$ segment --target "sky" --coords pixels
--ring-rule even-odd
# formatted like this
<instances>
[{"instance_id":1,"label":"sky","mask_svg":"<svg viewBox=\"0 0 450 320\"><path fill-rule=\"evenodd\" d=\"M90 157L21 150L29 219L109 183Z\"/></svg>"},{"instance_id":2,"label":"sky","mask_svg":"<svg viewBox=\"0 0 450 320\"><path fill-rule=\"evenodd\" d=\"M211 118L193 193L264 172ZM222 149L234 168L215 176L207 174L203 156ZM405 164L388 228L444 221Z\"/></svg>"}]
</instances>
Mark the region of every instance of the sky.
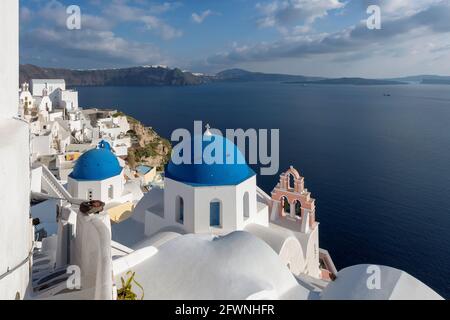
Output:
<instances>
[{"instance_id":1,"label":"sky","mask_svg":"<svg viewBox=\"0 0 450 320\"><path fill-rule=\"evenodd\" d=\"M332 77L353 76L375 78L385 78L421 74L450 75L450 0L203 0L167 1L147 0L20 0L20 58L22 64L28 63L46 67L58 67L76 69L93 69L116 68L147 65L165 65L191 71L212 74L230 68L241 68L253 71ZM366 20L372 15L366 11L370 5L379 5L381 29L368 29ZM69 29L66 22L71 16L66 11L71 4L80 7L80 29Z\"/></svg>"}]
</instances>

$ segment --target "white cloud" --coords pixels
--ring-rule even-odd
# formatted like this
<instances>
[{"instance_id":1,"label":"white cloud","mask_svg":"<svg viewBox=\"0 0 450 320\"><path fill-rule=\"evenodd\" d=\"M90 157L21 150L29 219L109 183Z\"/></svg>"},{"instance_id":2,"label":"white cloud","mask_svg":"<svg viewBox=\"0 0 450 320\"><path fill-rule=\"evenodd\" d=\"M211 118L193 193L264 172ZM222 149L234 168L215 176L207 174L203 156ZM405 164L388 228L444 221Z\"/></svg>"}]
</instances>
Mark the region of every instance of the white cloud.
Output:
<instances>
[{"instance_id":1,"label":"white cloud","mask_svg":"<svg viewBox=\"0 0 450 320\"><path fill-rule=\"evenodd\" d=\"M31 16L26 8L22 8L21 15L32 21L32 25L28 23L21 29L21 57L33 62L38 57L54 62L58 60L60 64L70 66L75 60L91 67L121 65L126 66L140 64L169 64L168 59L161 54L159 48L146 41L135 41L118 36L114 31L114 27L124 22L139 22L147 30L157 34L164 39L170 39L181 36L181 31L172 27L156 16L147 14L145 10L131 5L122 1L113 1L104 7L101 15L90 15L82 10L81 30L67 30L66 25L67 14L65 5L58 1L52 0L34 9Z\"/></svg>"},{"instance_id":2,"label":"white cloud","mask_svg":"<svg viewBox=\"0 0 450 320\"><path fill-rule=\"evenodd\" d=\"M448 39L450 32L450 5L448 1L441 1L407 15L385 18L381 30L374 31L367 28L364 22L346 29L333 33L313 34L299 28L296 33L292 32L283 35L282 39L270 42L261 42L250 45L235 46L229 50L215 54L206 59L205 68L215 69L245 64L256 63L264 64L268 63L275 64L282 60L286 61L295 59L295 65L301 65L302 61L310 60L321 61L319 65L326 65L325 61L335 65L331 68L342 67L342 63L346 62L355 65L362 61L377 61L380 70L390 72L396 68L389 64L389 57L394 57L399 69L401 64L411 66L410 60L432 60L436 48L431 45L422 44L437 43L437 39ZM442 45L439 51L441 55L445 56L441 51L448 50L448 46ZM385 69L381 68L382 63L390 66Z\"/></svg>"},{"instance_id":3,"label":"white cloud","mask_svg":"<svg viewBox=\"0 0 450 320\"><path fill-rule=\"evenodd\" d=\"M410 15L426 9L432 5L441 2L441 0L381 0L381 5L383 12L389 15L394 16L399 16Z\"/></svg>"},{"instance_id":4,"label":"white cloud","mask_svg":"<svg viewBox=\"0 0 450 320\"><path fill-rule=\"evenodd\" d=\"M382 18L398 18L412 15L421 11L425 10L434 5L445 2L448 2L448 0L362 0L361 2L363 7L367 7L370 5L376 5L380 6L381 10Z\"/></svg>"},{"instance_id":5,"label":"white cloud","mask_svg":"<svg viewBox=\"0 0 450 320\"><path fill-rule=\"evenodd\" d=\"M182 3L180 2L163 2L165 3L157 4L152 4L150 8L150 12L154 14L161 14L170 11L174 10L182 6Z\"/></svg>"},{"instance_id":6,"label":"white cloud","mask_svg":"<svg viewBox=\"0 0 450 320\"><path fill-rule=\"evenodd\" d=\"M114 21L115 20L119 22L139 22L143 23L146 29L157 34L166 40L170 40L182 36L183 32L180 30L170 25L160 18L155 15L149 14L154 7L145 8L136 6L132 6L128 4L120 2L113 2L103 10L104 14ZM169 6L163 6L164 9L173 8Z\"/></svg>"},{"instance_id":7,"label":"white cloud","mask_svg":"<svg viewBox=\"0 0 450 320\"><path fill-rule=\"evenodd\" d=\"M191 18L193 22L200 24L209 16L213 14L213 12L212 11L208 9L199 14L195 13L196 12L192 13Z\"/></svg>"},{"instance_id":8,"label":"white cloud","mask_svg":"<svg viewBox=\"0 0 450 320\"><path fill-rule=\"evenodd\" d=\"M307 27L313 23L318 19L327 16L329 11L344 8L346 4L338 0L322 0L318 1L306 0L277 0L267 3L258 3L256 7L260 14L260 16L257 22L260 27L275 27L284 33L286 33L288 27Z\"/></svg>"}]
</instances>

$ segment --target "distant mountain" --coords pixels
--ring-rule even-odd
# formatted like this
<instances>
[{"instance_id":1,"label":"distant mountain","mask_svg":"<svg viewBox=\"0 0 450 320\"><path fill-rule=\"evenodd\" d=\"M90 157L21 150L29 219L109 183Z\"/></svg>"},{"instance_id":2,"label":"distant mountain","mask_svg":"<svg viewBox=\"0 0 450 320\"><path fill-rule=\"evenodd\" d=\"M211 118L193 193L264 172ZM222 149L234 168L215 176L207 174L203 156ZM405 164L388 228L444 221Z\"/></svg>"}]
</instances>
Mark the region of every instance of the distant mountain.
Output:
<instances>
[{"instance_id":1,"label":"distant mountain","mask_svg":"<svg viewBox=\"0 0 450 320\"><path fill-rule=\"evenodd\" d=\"M405 82L390 80L369 79L359 78L341 78L331 79L320 77L315 77L299 75L273 74L268 73L252 72L240 69L228 69L217 74L214 78L215 81L228 81L239 82L262 81L267 81L280 82L288 84L337 84L360 85L390 85L405 84Z\"/></svg>"},{"instance_id":2,"label":"distant mountain","mask_svg":"<svg viewBox=\"0 0 450 320\"><path fill-rule=\"evenodd\" d=\"M246 70L240 69L229 69L218 73L214 78L215 81L240 82L263 81L283 82L292 81L313 81L325 79L320 77L313 77L298 75L277 74L256 72L251 72Z\"/></svg>"},{"instance_id":3,"label":"distant mountain","mask_svg":"<svg viewBox=\"0 0 450 320\"><path fill-rule=\"evenodd\" d=\"M74 70L55 68L44 68L27 64L20 66L20 83L36 79L60 78L65 80L68 87L76 86L152 86L175 85L181 86L188 85L197 85L209 81L207 76L203 76L195 75L189 72L184 72L177 68L172 69L161 66L139 67L116 69L94 70Z\"/></svg>"},{"instance_id":4,"label":"distant mountain","mask_svg":"<svg viewBox=\"0 0 450 320\"><path fill-rule=\"evenodd\" d=\"M425 79L420 83L423 84L427 84L444 85L450 85L450 78L448 79Z\"/></svg>"},{"instance_id":5,"label":"distant mountain","mask_svg":"<svg viewBox=\"0 0 450 320\"><path fill-rule=\"evenodd\" d=\"M448 76L426 75L414 75L416 76L399 77L401 78L386 79L389 80L407 82L411 83L428 84L450 84L450 77Z\"/></svg>"},{"instance_id":6,"label":"distant mountain","mask_svg":"<svg viewBox=\"0 0 450 320\"><path fill-rule=\"evenodd\" d=\"M284 83L291 84L320 84L341 85L394 85L407 84L404 82L388 80L369 79L361 78L336 78L334 79L327 79L315 81L311 81L289 82Z\"/></svg>"},{"instance_id":7,"label":"distant mountain","mask_svg":"<svg viewBox=\"0 0 450 320\"><path fill-rule=\"evenodd\" d=\"M28 64L20 65L20 83L28 82L32 79L37 79L58 78L65 79L67 86L71 87L76 86L174 86L197 85L212 82L279 82L293 84L331 84L338 85L342 84L355 85L394 85L410 83L429 84L450 84L450 77L429 75L421 75L390 79L341 78L329 78L282 74L254 72L241 69L233 69L225 70L214 75L207 75L185 71L175 68L172 69L164 66L146 66L117 69L81 70L74 70L58 68L45 68Z\"/></svg>"}]
</instances>

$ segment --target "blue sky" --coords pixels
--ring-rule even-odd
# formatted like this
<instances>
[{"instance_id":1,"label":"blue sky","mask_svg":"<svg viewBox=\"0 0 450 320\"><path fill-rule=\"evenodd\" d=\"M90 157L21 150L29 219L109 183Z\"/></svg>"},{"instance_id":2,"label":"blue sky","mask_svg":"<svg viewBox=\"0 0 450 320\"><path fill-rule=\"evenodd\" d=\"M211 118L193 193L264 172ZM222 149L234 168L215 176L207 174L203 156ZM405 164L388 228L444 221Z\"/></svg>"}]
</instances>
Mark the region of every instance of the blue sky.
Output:
<instances>
[{"instance_id":1,"label":"blue sky","mask_svg":"<svg viewBox=\"0 0 450 320\"><path fill-rule=\"evenodd\" d=\"M417 74L450 74L450 0L204 0L174 1L128 0L21 0L21 63L31 63L41 66L83 69L110 68L162 64L197 72L214 73L224 69L238 67L255 71L327 76L390 77ZM381 30L369 30L366 26L367 8L371 3L381 7ZM67 6L76 4L81 8L81 30L67 30Z\"/></svg>"}]
</instances>

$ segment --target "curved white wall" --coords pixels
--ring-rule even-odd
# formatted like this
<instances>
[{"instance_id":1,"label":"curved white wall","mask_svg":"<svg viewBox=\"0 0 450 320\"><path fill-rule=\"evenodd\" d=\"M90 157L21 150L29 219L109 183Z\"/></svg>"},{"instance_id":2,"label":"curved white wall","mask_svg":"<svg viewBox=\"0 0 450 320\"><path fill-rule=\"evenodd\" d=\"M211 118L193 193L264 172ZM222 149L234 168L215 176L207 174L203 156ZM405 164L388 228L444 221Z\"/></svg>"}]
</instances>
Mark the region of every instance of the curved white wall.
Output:
<instances>
[{"instance_id":1,"label":"curved white wall","mask_svg":"<svg viewBox=\"0 0 450 320\"><path fill-rule=\"evenodd\" d=\"M159 219L162 224L155 224L156 228L152 229L152 233L157 231L160 226L176 226L183 229L189 233L209 233L226 234L233 231L244 229L246 225L253 223L260 223L262 218L258 216L257 208L256 191L256 177L254 176L237 185L227 186L219 186L197 187L175 181L168 178L165 179L164 197L164 217ZM210 202L217 200L221 202L221 228L210 228ZM176 205L178 196L183 198L184 206L184 224L178 223L176 217ZM244 195L248 192L248 205L249 217L244 217ZM266 223L264 225L268 224L268 216L265 217Z\"/></svg>"},{"instance_id":2,"label":"curved white wall","mask_svg":"<svg viewBox=\"0 0 450 320\"><path fill-rule=\"evenodd\" d=\"M24 298L29 281L30 263L28 259L32 244L32 230L29 217L30 186L29 141L29 129L27 123L12 118L18 114L19 53L18 48L18 20L19 6L17 0L0 1L0 42L3 46L0 55L0 188L0 299L14 299L17 295Z\"/></svg>"},{"instance_id":3,"label":"curved white wall","mask_svg":"<svg viewBox=\"0 0 450 320\"><path fill-rule=\"evenodd\" d=\"M92 200L100 200L106 203L113 202L114 200L118 201L122 197L124 189L124 177L121 171L121 174L104 180L94 181L79 181L68 177L68 190L71 195L75 198L88 200L88 191L92 189ZM112 186L113 196L111 199L109 196L109 187Z\"/></svg>"}]
</instances>

